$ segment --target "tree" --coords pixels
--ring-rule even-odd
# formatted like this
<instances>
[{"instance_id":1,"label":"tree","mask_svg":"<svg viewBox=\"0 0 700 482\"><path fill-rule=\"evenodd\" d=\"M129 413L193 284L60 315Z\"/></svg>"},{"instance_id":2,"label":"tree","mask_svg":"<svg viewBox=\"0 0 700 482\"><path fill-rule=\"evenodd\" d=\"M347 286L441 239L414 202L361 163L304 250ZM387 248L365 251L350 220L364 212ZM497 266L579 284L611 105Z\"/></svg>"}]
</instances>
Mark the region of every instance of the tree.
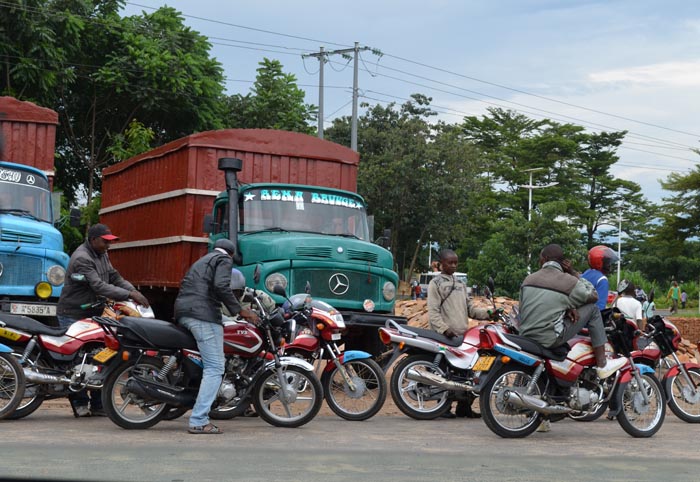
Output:
<instances>
[{"instance_id":1,"label":"tree","mask_svg":"<svg viewBox=\"0 0 700 482\"><path fill-rule=\"evenodd\" d=\"M272 60L264 58L257 70L257 77L251 93L244 95L237 94L224 99L225 107L225 123L227 127L240 128L258 128L277 129L310 134L314 133L314 128L309 124L316 120L317 110L315 106L304 103L305 92L296 85L296 77L292 74L284 73L282 64L277 60Z\"/></svg>"},{"instance_id":2,"label":"tree","mask_svg":"<svg viewBox=\"0 0 700 482\"><path fill-rule=\"evenodd\" d=\"M696 166L690 173L684 175L676 172L670 174L666 180L661 182L663 188L674 193L671 197L664 199L662 210L663 227L661 234L668 235L675 239L686 240L700 235L700 166Z\"/></svg>"}]
</instances>

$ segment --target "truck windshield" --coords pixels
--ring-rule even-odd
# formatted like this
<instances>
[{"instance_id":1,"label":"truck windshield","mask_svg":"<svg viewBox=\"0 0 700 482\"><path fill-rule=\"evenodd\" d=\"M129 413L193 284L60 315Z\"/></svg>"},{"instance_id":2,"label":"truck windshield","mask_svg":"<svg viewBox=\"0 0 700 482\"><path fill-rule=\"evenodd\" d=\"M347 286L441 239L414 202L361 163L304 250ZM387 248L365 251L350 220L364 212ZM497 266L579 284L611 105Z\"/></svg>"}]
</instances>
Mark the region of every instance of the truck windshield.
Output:
<instances>
[{"instance_id":1,"label":"truck windshield","mask_svg":"<svg viewBox=\"0 0 700 482\"><path fill-rule=\"evenodd\" d=\"M51 199L51 195L48 188L46 181L38 176L23 176L29 178L29 182L18 182L14 181L18 177L10 175L19 173L20 171L0 169L0 174L8 174L6 175L0 175L0 213L7 213L19 216L25 216L52 223Z\"/></svg>"},{"instance_id":2,"label":"truck windshield","mask_svg":"<svg viewBox=\"0 0 700 482\"><path fill-rule=\"evenodd\" d=\"M352 237L369 241L366 210L361 198L353 196L345 192L327 191L320 189L302 189L296 188L284 189L263 188L247 190L242 193L242 205L240 213L241 225L241 232L255 232L269 230L307 232Z\"/></svg>"}]
</instances>

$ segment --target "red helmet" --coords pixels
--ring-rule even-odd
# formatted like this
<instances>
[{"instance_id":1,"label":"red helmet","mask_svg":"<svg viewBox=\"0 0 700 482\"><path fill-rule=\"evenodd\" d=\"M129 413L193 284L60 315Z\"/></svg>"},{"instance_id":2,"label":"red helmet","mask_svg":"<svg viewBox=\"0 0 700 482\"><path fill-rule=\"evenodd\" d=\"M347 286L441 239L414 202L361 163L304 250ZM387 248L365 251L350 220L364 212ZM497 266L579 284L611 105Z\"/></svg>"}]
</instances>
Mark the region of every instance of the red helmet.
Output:
<instances>
[{"instance_id":1,"label":"red helmet","mask_svg":"<svg viewBox=\"0 0 700 482\"><path fill-rule=\"evenodd\" d=\"M605 274L609 274L613 265L619 260L619 258L615 251L608 247L603 245L599 245L590 249L588 255L588 262L590 267L600 271Z\"/></svg>"}]
</instances>

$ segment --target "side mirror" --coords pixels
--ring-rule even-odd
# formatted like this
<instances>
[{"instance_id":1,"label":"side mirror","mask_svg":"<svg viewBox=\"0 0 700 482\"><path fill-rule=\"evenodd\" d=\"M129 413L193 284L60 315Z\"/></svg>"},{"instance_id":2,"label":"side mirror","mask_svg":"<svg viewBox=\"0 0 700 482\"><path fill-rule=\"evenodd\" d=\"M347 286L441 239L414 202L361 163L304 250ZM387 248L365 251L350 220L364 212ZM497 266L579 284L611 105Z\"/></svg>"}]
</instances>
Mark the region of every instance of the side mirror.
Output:
<instances>
[{"instance_id":1,"label":"side mirror","mask_svg":"<svg viewBox=\"0 0 700 482\"><path fill-rule=\"evenodd\" d=\"M492 294L493 293L495 289L495 282L494 280L490 275L487 281L487 285Z\"/></svg>"},{"instance_id":2,"label":"side mirror","mask_svg":"<svg viewBox=\"0 0 700 482\"><path fill-rule=\"evenodd\" d=\"M650 290L650 291L648 295L648 299L650 303L654 301L654 289Z\"/></svg>"},{"instance_id":3,"label":"side mirror","mask_svg":"<svg viewBox=\"0 0 700 482\"><path fill-rule=\"evenodd\" d=\"M203 232L206 233L212 233L214 232L214 228L216 224L214 221L213 215L209 214L204 215L203 228Z\"/></svg>"},{"instance_id":4,"label":"side mirror","mask_svg":"<svg viewBox=\"0 0 700 482\"><path fill-rule=\"evenodd\" d=\"M70 209L69 218L69 225L72 227L76 228L80 226L81 217L81 213L79 209L75 208L71 208L73 209Z\"/></svg>"},{"instance_id":5,"label":"side mirror","mask_svg":"<svg viewBox=\"0 0 700 482\"><path fill-rule=\"evenodd\" d=\"M260 270L260 266L261 265L257 264L254 270L253 277L254 283L257 285L259 283L261 275Z\"/></svg>"},{"instance_id":6,"label":"side mirror","mask_svg":"<svg viewBox=\"0 0 700 482\"><path fill-rule=\"evenodd\" d=\"M311 286L309 281L306 282L304 293L309 294L311 293Z\"/></svg>"},{"instance_id":7,"label":"side mirror","mask_svg":"<svg viewBox=\"0 0 700 482\"><path fill-rule=\"evenodd\" d=\"M279 284L276 284L273 288L273 293L281 296L285 298L287 298L286 290Z\"/></svg>"}]
</instances>

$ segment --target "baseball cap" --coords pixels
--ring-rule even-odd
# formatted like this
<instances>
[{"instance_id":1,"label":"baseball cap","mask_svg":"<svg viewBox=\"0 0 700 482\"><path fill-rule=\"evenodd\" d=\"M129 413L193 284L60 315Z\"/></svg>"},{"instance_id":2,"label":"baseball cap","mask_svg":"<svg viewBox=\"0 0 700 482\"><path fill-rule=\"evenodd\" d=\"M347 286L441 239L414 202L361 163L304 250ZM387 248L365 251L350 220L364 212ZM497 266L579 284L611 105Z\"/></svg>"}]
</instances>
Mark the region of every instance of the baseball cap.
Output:
<instances>
[{"instance_id":1,"label":"baseball cap","mask_svg":"<svg viewBox=\"0 0 700 482\"><path fill-rule=\"evenodd\" d=\"M119 239L118 237L112 234L110 228L103 224L96 224L89 228L88 233L88 238L100 237L106 240L111 241Z\"/></svg>"}]
</instances>

